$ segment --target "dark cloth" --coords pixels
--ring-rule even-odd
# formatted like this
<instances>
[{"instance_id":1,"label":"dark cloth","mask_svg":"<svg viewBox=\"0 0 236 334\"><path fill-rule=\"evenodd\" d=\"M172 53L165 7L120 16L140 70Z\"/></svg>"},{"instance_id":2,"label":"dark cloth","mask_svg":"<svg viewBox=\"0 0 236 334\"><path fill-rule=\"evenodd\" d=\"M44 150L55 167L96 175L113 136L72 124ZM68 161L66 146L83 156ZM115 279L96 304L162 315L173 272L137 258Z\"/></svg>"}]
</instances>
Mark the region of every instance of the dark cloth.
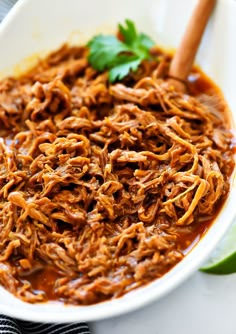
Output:
<instances>
[{"instance_id":1,"label":"dark cloth","mask_svg":"<svg viewBox=\"0 0 236 334\"><path fill-rule=\"evenodd\" d=\"M0 334L90 334L90 332L87 323L73 323L65 324L39 323L23 321L17 320L4 315L0 315Z\"/></svg>"}]
</instances>

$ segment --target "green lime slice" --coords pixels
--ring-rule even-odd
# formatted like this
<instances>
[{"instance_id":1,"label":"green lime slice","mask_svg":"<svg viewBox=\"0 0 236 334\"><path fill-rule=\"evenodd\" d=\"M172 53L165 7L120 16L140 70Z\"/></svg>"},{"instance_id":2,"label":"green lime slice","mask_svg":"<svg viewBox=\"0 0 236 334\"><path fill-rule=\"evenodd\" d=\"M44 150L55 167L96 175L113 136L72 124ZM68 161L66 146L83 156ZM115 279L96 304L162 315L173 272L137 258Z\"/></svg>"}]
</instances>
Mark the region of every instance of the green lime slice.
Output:
<instances>
[{"instance_id":1,"label":"green lime slice","mask_svg":"<svg viewBox=\"0 0 236 334\"><path fill-rule=\"evenodd\" d=\"M224 275L225 274L231 274L236 272L236 224L233 224L232 226L225 237L222 241L219 246L213 253L208 260L203 266L203 267L199 270L207 273Z\"/></svg>"}]
</instances>

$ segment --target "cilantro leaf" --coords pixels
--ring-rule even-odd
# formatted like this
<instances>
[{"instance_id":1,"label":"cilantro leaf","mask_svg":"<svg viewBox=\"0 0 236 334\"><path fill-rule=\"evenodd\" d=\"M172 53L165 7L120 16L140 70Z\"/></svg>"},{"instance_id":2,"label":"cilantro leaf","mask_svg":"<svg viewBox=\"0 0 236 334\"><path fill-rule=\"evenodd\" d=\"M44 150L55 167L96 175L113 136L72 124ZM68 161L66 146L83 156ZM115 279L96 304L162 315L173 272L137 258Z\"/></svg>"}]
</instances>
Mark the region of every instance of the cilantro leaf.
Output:
<instances>
[{"instance_id":1,"label":"cilantro leaf","mask_svg":"<svg viewBox=\"0 0 236 334\"><path fill-rule=\"evenodd\" d=\"M124 24L123 26L120 24L118 25L119 31L121 34L124 40L124 43L130 46L132 46L135 41L137 40L138 36L134 23L131 20L127 19L125 20L126 26Z\"/></svg>"},{"instance_id":2,"label":"cilantro leaf","mask_svg":"<svg viewBox=\"0 0 236 334\"><path fill-rule=\"evenodd\" d=\"M119 31L122 37L122 42L117 37L110 35L98 35L91 39L88 44L89 50L88 60L92 67L98 71L109 70L109 78L110 82L122 79L129 74L130 70L136 71L142 60L150 58L150 49L155 43L145 34L137 32L135 25L132 21L127 19L124 25L118 24Z\"/></svg>"},{"instance_id":3,"label":"cilantro leaf","mask_svg":"<svg viewBox=\"0 0 236 334\"><path fill-rule=\"evenodd\" d=\"M116 80L120 80L129 74L130 70L135 71L136 71L141 62L142 61L138 58L135 58L131 59L131 57L128 57L126 62L124 62L113 67L109 72L109 81L111 82L115 82Z\"/></svg>"},{"instance_id":4,"label":"cilantro leaf","mask_svg":"<svg viewBox=\"0 0 236 334\"><path fill-rule=\"evenodd\" d=\"M148 59L150 55L149 54L149 50L154 44L154 43L148 36L143 33L138 34L135 27L134 23L130 20L126 19L125 22L126 26L124 25L119 24L118 27L119 27L119 31L124 39L124 43L129 46L132 50L134 54L138 55L142 60L144 59Z\"/></svg>"},{"instance_id":5,"label":"cilantro leaf","mask_svg":"<svg viewBox=\"0 0 236 334\"><path fill-rule=\"evenodd\" d=\"M118 40L115 36L110 36L98 35L93 38L88 44L90 51L88 58L88 59L90 63L93 67L95 69L101 71L107 68L109 68L116 64L117 58L118 55L123 52L127 52L130 51L128 47L123 43Z\"/></svg>"},{"instance_id":6,"label":"cilantro leaf","mask_svg":"<svg viewBox=\"0 0 236 334\"><path fill-rule=\"evenodd\" d=\"M144 47L149 50L150 48L154 46L154 42L145 34L144 33L140 33L138 37L139 41L139 44L143 46Z\"/></svg>"}]
</instances>

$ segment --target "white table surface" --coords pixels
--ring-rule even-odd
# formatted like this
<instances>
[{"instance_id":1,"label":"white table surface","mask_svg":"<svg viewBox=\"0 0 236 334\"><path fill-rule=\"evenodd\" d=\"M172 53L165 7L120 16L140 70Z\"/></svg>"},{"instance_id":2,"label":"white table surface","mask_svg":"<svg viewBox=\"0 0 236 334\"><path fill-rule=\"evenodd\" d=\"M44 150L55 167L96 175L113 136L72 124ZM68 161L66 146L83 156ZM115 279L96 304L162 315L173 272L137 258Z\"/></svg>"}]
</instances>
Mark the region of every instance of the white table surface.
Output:
<instances>
[{"instance_id":1,"label":"white table surface","mask_svg":"<svg viewBox=\"0 0 236 334\"><path fill-rule=\"evenodd\" d=\"M90 323L92 334L188 334L236 334L236 274L224 276L217 276L209 275L198 272L179 287L158 301L149 305L144 308L126 315L106 320Z\"/></svg>"}]
</instances>

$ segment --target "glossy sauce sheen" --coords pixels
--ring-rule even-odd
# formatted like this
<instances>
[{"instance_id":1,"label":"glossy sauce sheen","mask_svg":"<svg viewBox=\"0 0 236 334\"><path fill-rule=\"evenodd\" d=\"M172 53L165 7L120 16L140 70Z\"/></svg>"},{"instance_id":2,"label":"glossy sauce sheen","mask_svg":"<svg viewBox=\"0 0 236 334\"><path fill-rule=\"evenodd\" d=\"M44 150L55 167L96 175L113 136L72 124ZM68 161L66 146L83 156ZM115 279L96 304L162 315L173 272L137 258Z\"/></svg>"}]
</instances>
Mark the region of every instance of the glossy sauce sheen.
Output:
<instances>
[{"instance_id":1,"label":"glossy sauce sheen","mask_svg":"<svg viewBox=\"0 0 236 334\"><path fill-rule=\"evenodd\" d=\"M39 291L44 291L47 296L48 300L57 300L58 298L53 289L55 281L60 277L56 271L52 268L48 267L45 267L45 268L35 272L27 276L26 278L31 284L36 293Z\"/></svg>"},{"instance_id":2,"label":"glossy sauce sheen","mask_svg":"<svg viewBox=\"0 0 236 334\"><path fill-rule=\"evenodd\" d=\"M217 213L209 220L203 222L199 222L192 226L178 227L178 234L179 238L178 247L184 254L187 254L198 242L201 238L206 232L210 226L214 221L217 215L220 211L223 200L220 203L216 211ZM48 300L57 300L58 302L58 297L54 291L53 288L55 282L60 276L53 267L45 266L45 268L41 269L30 274L23 279L28 280L31 284L36 293L39 291L44 291L46 295ZM189 76L188 86L189 94L196 96L202 94L207 94L214 96L221 95L220 91L216 85L199 69L195 68L190 77Z\"/></svg>"}]
</instances>

